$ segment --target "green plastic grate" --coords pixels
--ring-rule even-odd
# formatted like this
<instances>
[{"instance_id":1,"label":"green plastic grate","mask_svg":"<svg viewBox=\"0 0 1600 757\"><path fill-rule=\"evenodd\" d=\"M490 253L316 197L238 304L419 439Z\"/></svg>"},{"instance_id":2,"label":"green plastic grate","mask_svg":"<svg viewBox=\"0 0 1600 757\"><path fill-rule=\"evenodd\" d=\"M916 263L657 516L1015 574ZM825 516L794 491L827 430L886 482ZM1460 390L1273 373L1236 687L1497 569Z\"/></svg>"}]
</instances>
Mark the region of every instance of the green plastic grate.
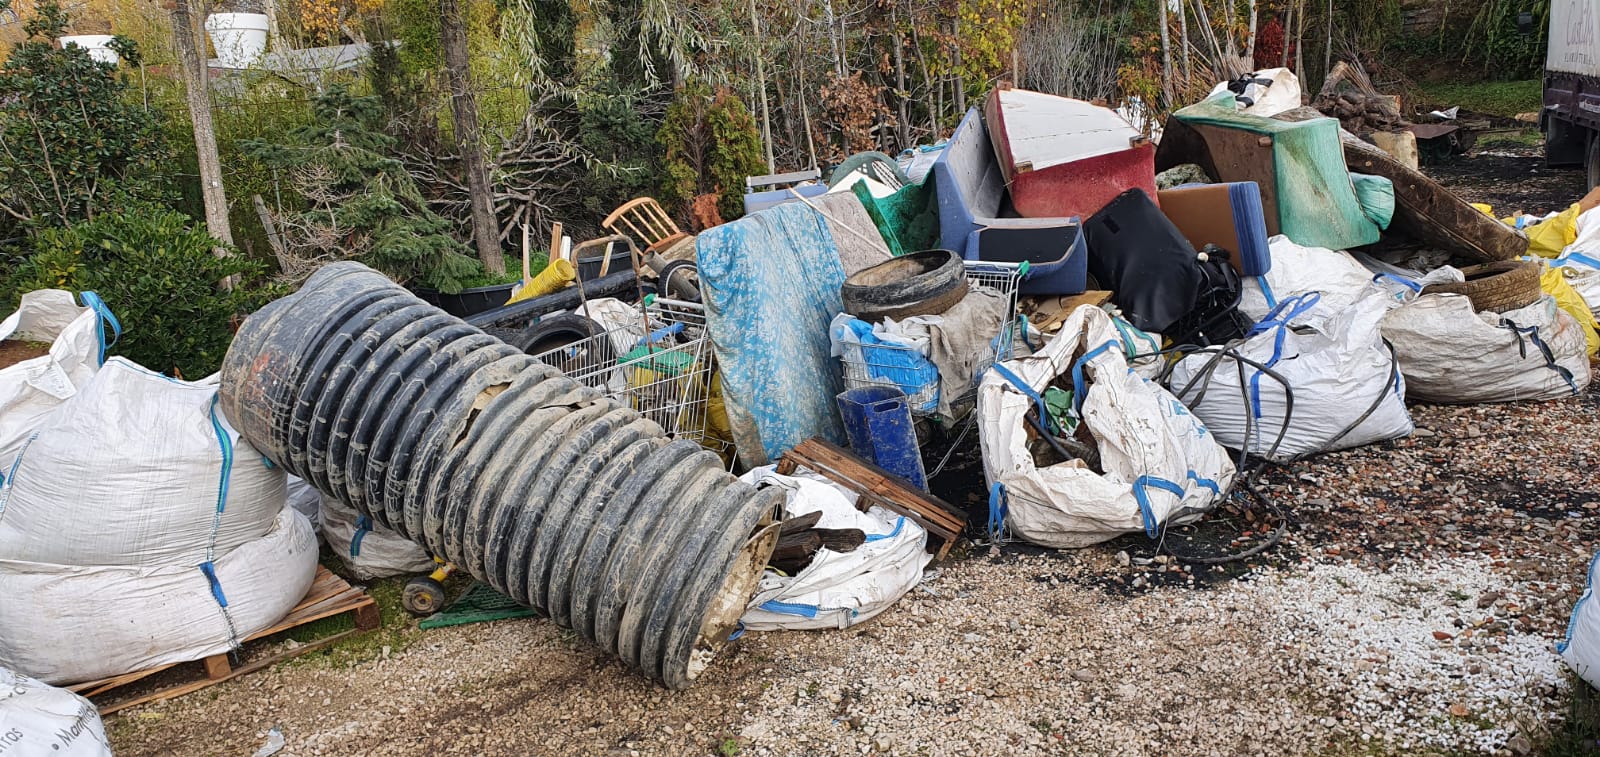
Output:
<instances>
[{"instance_id":1,"label":"green plastic grate","mask_svg":"<svg viewBox=\"0 0 1600 757\"><path fill-rule=\"evenodd\" d=\"M475 581L468 590L442 610L421 621L418 626L422 629L432 629L505 619L532 617L537 615L536 611L518 604L489 586Z\"/></svg>"}]
</instances>

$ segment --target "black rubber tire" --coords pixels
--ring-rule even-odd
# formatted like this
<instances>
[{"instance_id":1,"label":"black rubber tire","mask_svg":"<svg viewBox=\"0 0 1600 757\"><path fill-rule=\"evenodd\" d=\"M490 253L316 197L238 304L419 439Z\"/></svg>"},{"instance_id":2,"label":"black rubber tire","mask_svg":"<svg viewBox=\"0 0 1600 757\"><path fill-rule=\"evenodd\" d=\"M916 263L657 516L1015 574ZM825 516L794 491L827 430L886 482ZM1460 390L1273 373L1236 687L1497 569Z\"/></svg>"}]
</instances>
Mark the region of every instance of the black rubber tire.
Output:
<instances>
[{"instance_id":1,"label":"black rubber tire","mask_svg":"<svg viewBox=\"0 0 1600 757\"><path fill-rule=\"evenodd\" d=\"M575 314L564 314L538 322L524 332L519 348L548 365L568 374L593 375L597 368L617 363L616 349L611 338L603 338L604 330L595 320Z\"/></svg>"},{"instance_id":2,"label":"black rubber tire","mask_svg":"<svg viewBox=\"0 0 1600 757\"><path fill-rule=\"evenodd\" d=\"M846 279L840 290L845 312L864 320L942 313L965 296L966 284L964 267L960 257L950 250L929 250L909 254L862 270Z\"/></svg>"},{"instance_id":3,"label":"black rubber tire","mask_svg":"<svg viewBox=\"0 0 1600 757\"><path fill-rule=\"evenodd\" d=\"M1471 301L1475 311L1504 313L1534 304L1542 295L1540 280L1542 270L1540 264L1532 261L1514 260L1497 262L1463 268L1462 272L1466 277L1466 282L1429 285L1422 290L1422 294L1449 293L1466 295Z\"/></svg>"},{"instance_id":4,"label":"black rubber tire","mask_svg":"<svg viewBox=\"0 0 1600 757\"><path fill-rule=\"evenodd\" d=\"M442 609L445 603L446 591L441 583L428 576L412 578L404 586L402 597L402 604L406 611L415 616L423 617L431 615Z\"/></svg>"},{"instance_id":5,"label":"black rubber tire","mask_svg":"<svg viewBox=\"0 0 1600 757\"><path fill-rule=\"evenodd\" d=\"M700 302L702 297L696 262L689 260L675 260L667 263L658 274L657 290L670 299L693 302ZM675 281L674 276L678 277Z\"/></svg>"}]
</instances>

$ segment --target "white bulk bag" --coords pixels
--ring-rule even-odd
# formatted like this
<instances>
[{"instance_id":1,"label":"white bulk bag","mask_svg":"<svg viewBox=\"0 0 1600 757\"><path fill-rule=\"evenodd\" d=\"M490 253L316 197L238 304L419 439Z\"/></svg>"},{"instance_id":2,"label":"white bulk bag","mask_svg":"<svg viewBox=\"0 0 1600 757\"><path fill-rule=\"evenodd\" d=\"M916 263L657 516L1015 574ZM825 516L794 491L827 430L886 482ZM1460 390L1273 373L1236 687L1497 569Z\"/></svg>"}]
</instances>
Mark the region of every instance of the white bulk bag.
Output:
<instances>
[{"instance_id":1,"label":"white bulk bag","mask_svg":"<svg viewBox=\"0 0 1600 757\"><path fill-rule=\"evenodd\" d=\"M1286 67L1260 70L1249 74L1250 78L1264 80L1265 84L1251 82L1247 85L1243 93L1236 93L1236 101L1241 112L1268 118L1283 112L1301 107L1301 89L1296 75ZM1229 82L1220 82L1214 88L1210 94L1217 94L1229 90Z\"/></svg>"},{"instance_id":2,"label":"white bulk bag","mask_svg":"<svg viewBox=\"0 0 1600 757\"><path fill-rule=\"evenodd\" d=\"M1573 609L1564 639L1556 644L1556 651L1574 672L1591 686L1600 687L1600 609L1594 598L1595 585L1600 565L1600 552L1589 563L1586 587Z\"/></svg>"},{"instance_id":3,"label":"white bulk bag","mask_svg":"<svg viewBox=\"0 0 1600 757\"><path fill-rule=\"evenodd\" d=\"M1550 261L1551 266L1560 268L1566 281L1576 290L1593 311L1600 312L1600 250L1593 254L1568 252L1555 260Z\"/></svg>"},{"instance_id":4,"label":"white bulk bag","mask_svg":"<svg viewBox=\"0 0 1600 757\"><path fill-rule=\"evenodd\" d=\"M92 680L231 651L251 635L275 625L304 597L316 575L318 544L308 521L289 507L283 507L269 533L207 563L153 567L104 567L70 566L0 559L0 664L57 685Z\"/></svg>"},{"instance_id":5,"label":"white bulk bag","mask_svg":"<svg viewBox=\"0 0 1600 757\"><path fill-rule=\"evenodd\" d=\"M1404 385L1395 356L1382 339L1379 326L1390 305L1384 292L1373 290L1350 308L1318 316L1318 295L1309 294L1281 303L1244 341L1227 350L1211 348L1192 353L1175 365L1168 385L1226 448L1243 450L1248 435L1250 455L1282 461L1317 452L1349 448L1409 435L1414 428L1404 401ZM1265 365L1287 382L1289 393L1281 383L1245 360Z\"/></svg>"},{"instance_id":6,"label":"white bulk bag","mask_svg":"<svg viewBox=\"0 0 1600 757\"><path fill-rule=\"evenodd\" d=\"M1243 277L1239 310L1258 322L1281 302L1309 292L1319 292L1325 312L1337 312L1348 307L1374 289L1373 274L1349 253L1299 245L1281 235L1270 238L1271 268L1263 276Z\"/></svg>"},{"instance_id":7,"label":"white bulk bag","mask_svg":"<svg viewBox=\"0 0 1600 757\"><path fill-rule=\"evenodd\" d=\"M20 451L0 492L0 559L85 566L198 564L266 534L286 501L285 476L232 430L217 404L216 384L183 382L150 371L122 358L113 358L74 395L46 416Z\"/></svg>"},{"instance_id":8,"label":"white bulk bag","mask_svg":"<svg viewBox=\"0 0 1600 757\"><path fill-rule=\"evenodd\" d=\"M112 753L98 709L88 699L66 690L53 687L0 666L0 755L20 757L43 755L66 757L111 757Z\"/></svg>"},{"instance_id":9,"label":"white bulk bag","mask_svg":"<svg viewBox=\"0 0 1600 757\"><path fill-rule=\"evenodd\" d=\"M1405 378L1407 396L1414 400L1439 403L1470 403L1552 399L1580 394L1591 379L1584 334L1576 319L1557 308L1554 298L1546 295L1527 307L1505 313L1475 312L1469 297L1453 294L1427 294L1387 314L1382 322L1382 333L1393 345Z\"/></svg>"},{"instance_id":10,"label":"white bulk bag","mask_svg":"<svg viewBox=\"0 0 1600 757\"><path fill-rule=\"evenodd\" d=\"M1006 361L984 375L978 398L979 430L986 476L991 486L999 485L1007 503L1004 520L1015 535L1048 547L1080 547L1140 529L1154 536L1164 524L1189 522L1213 506L1232 481L1235 467L1205 426L1165 389L1128 370L1121 337L1109 314L1097 307L1082 306L1072 312L1054 339L1033 356ZM1099 474L1075 460L1039 469L1028 450L1027 411L1035 406L1035 396L1058 376L1067 376L1084 390L1076 391L1080 417L1096 441L1105 474ZM1026 393L1012 382L1012 375L1027 387Z\"/></svg>"},{"instance_id":11,"label":"white bulk bag","mask_svg":"<svg viewBox=\"0 0 1600 757\"><path fill-rule=\"evenodd\" d=\"M852 552L839 553L822 547L806 568L791 578L767 569L740 622L749 630L845 628L869 619L884 611L920 581L923 569L933 557L926 551L926 530L904 517L876 505L861 513L855 506L856 494L843 491L827 481L801 473L791 477L775 473L771 465L748 471L741 479L749 483L781 487L790 490L784 511L789 519L821 510L818 527L833 529L860 529L868 540Z\"/></svg>"},{"instance_id":12,"label":"white bulk bag","mask_svg":"<svg viewBox=\"0 0 1600 757\"><path fill-rule=\"evenodd\" d=\"M113 343L121 328L93 292L83 293L84 306L78 306L70 292L59 290L38 290L22 295L19 309L0 322L0 340L19 340L50 343L50 353L0 369L0 476L6 475L17 449L32 432L39 419L70 396L100 368L107 345L104 329L107 324L113 329Z\"/></svg>"},{"instance_id":13,"label":"white bulk bag","mask_svg":"<svg viewBox=\"0 0 1600 757\"><path fill-rule=\"evenodd\" d=\"M358 579L365 580L400 575L428 574L437 566L422 547L380 524L372 523L350 507L332 498L323 497L321 501L322 532L330 547L344 562Z\"/></svg>"},{"instance_id":14,"label":"white bulk bag","mask_svg":"<svg viewBox=\"0 0 1600 757\"><path fill-rule=\"evenodd\" d=\"M294 475L286 475L286 499L289 506L307 518L314 529L321 531L321 493L304 480Z\"/></svg>"}]
</instances>

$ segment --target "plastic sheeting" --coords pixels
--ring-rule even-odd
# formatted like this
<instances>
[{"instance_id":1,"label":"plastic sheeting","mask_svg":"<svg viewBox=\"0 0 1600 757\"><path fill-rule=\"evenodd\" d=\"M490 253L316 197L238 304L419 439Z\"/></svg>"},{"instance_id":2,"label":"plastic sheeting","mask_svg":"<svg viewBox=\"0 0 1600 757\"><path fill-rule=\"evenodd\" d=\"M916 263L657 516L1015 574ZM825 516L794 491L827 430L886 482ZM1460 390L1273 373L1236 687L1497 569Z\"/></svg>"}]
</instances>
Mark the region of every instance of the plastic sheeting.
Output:
<instances>
[{"instance_id":1,"label":"plastic sheeting","mask_svg":"<svg viewBox=\"0 0 1600 757\"><path fill-rule=\"evenodd\" d=\"M845 435L833 399L843 389L840 370L830 355L828 323L843 310L840 289L845 277L838 249L820 214L797 202L772 208L705 231L697 239L697 261L707 312L708 326L722 371L723 394L740 459L747 465L762 465L808 438L818 436L842 444Z\"/></svg>"},{"instance_id":2,"label":"plastic sheeting","mask_svg":"<svg viewBox=\"0 0 1600 757\"><path fill-rule=\"evenodd\" d=\"M1564 639L1556 644L1556 651L1576 675L1592 686L1600 687L1600 606L1594 598L1596 578L1600 576L1600 553L1590 561L1585 589L1573 608Z\"/></svg>"},{"instance_id":3,"label":"plastic sheeting","mask_svg":"<svg viewBox=\"0 0 1600 757\"><path fill-rule=\"evenodd\" d=\"M785 513L788 519L820 511L819 528L860 530L866 535L866 542L851 552L836 552L822 547L808 566L794 576L784 576L768 568L740 623L749 630L845 628L867 620L887 609L921 580L922 572L933 556L926 551L926 531L909 519L876 505L863 512L855 508L856 495L804 472L786 477L765 466L745 474L741 479L752 484L777 486L789 490Z\"/></svg>"},{"instance_id":4,"label":"plastic sheeting","mask_svg":"<svg viewBox=\"0 0 1600 757\"><path fill-rule=\"evenodd\" d=\"M1542 270L1540 280L1541 291L1555 299L1557 306L1572 317L1579 325L1584 337L1588 356L1593 360L1600 349L1600 326L1591 307L1583 296L1567 278L1567 266L1553 266L1540 262Z\"/></svg>"},{"instance_id":5,"label":"plastic sheeting","mask_svg":"<svg viewBox=\"0 0 1600 757\"><path fill-rule=\"evenodd\" d=\"M1142 531L1154 537L1164 525L1188 522L1207 512L1231 485L1236 470L1221 446L1192 413L1165 389L1129 370L1122 335L1108 313L1093 306L1081 306L1072 312L1056 337L1035 355L998 364L982 379L978 401L979 430L986 476L992 488L991 527L1001 520L1015 535L1048 547L1081 547L1129 532ZM1104 473L1098 473L1077 459L1039 468L1029 449L1027 413L1043 403L1036 397L1052 381L1065 375L1074 383L1079 417L1095 440Z\"/></svg>"},{"instance_id":6,"label":"plastic sheeting","mask_svg":"<svg viewBox=\"0 0 1600 757\"><path fill-rule=\"evenodd\" d=\"M0 370L0 483L5 476L19 447L33 431L41 418L74 394L99 369L109 342L113 342L121 328L98 297L89 292L84 295L84 306L79 306L70 292L59 290L39 290L22 295L19 309L0 322L0 341L12 339L50 344L48 354L19 362Z\"/></svg>"},{"instance_id":7,"label":"plastic sheeting","mask_svg":"<svg viewBox=\"0 0 1600 757\"><path fill-rule=\"evenodd\" d=\"M1579 395L1590 382L1590 366L1580 325L1548 296L1524 308L1503 313L1475 313L1467 296L1451 294L1426 294L1384 316L1382 331L1393 345L1400 360L1409 399L1427 402L1468 404L1472 403L1551 399Z\"/></svg>"},{"instance_id":8,"label":"plastic sheeting","mask_svg":"<svg viewBox=\"0 0 1600 757\"><path fill-rule=\"evenodd\" d=\"M1387 229L1394 215L1396 207L1396 198L1393 182L1386 177L1364 174L1350 173L1357 199L1364 214L1380 229Z\"/></svg>"},{"instance_id":9,"label":"plastic sheeting","mask_svg":"<svg viewBox=\"0 0 1600 757\"><path fill-rule=\"evenodd\" d=\"M1252 331L1248 339L1220 357L1205 349L1186 357L1175 366L1169 386L1189 406L1223 445L1235 450L1247 448L1251 455L1282 461L1318 452L1349 448L1409 435L1415 429L1404 402L1404 384L1395 357L1382 339L1378 326L1391 304L1382 291L1372 290L1353 306L1309 319L1319 308L1319 295L1309 294L1284 302ZM1283 378L1288 388L1259 369L1233 355L1264 365ZM1200 373L1215 358L1216 364L1206 377Z\"/></svg>"},{"instance_id":10,"label":"plastic sheeting","mask_svg":"<svg viewBox=\"0 0 1600 757\"><path fill-rule=\"evenodd\" d=\"M356 578L363 581L392 576L426 574L434 569L435 563L422 547L406 539L387 527L374 523L351 508L331 498L324 498L321 510L322 532L330 547L352 571Z\"/></svg>"}]
</instances>

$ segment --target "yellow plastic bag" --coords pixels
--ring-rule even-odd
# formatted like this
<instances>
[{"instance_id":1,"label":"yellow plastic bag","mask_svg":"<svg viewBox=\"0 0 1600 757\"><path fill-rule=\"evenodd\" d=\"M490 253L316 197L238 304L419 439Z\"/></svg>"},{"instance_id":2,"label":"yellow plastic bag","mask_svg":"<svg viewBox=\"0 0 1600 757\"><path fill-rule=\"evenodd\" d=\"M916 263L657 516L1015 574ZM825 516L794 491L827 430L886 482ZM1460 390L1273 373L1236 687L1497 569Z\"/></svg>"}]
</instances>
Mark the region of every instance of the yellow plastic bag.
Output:
<instances>
[{"instance_id":1,"label":"yellow plastic bag","mask_svg":"<svg viewBox=\"0 0 1600 757\"><path fill-rule=\"evenodd\" d=\"M1581 211L1580 204L1575 203L1563 211L1552 217L1526 226L1521 229L1529 240L1528 254L1548 258L1556 258L1569 245L1577 240L1576 220ZM1501 220L1506 224L1516 228L1518 217L1512 217Z\"/></svg>"},{"instance_id":2,"label":"yellow plastic bag","mask_svg":"<svg viewBox=\"0 0 1600 757\"><path fill-rule=\"evenodd\" d=\"M576 280L576 269L571 261L559 258L550 261L547 266L520 290L508 300L506 304L512 304L561 290Z\"/></svg>"},{"instance_id":3,"label":"yellow plastic bag","mask_svg":"<svg viewBox=\"0 0 1600 757\"><path fill-rule=\"evenodd\" d=\"M1544 267L1540 280L1541 290L1555 299L1558 307L1573 316L1579 323L1585 336L1588 356L1593 360L1600 351L1600 323L1581 295L1565 278L1562 268L1550 266L1542 263Z\"/></svg>"}]
</instances>

